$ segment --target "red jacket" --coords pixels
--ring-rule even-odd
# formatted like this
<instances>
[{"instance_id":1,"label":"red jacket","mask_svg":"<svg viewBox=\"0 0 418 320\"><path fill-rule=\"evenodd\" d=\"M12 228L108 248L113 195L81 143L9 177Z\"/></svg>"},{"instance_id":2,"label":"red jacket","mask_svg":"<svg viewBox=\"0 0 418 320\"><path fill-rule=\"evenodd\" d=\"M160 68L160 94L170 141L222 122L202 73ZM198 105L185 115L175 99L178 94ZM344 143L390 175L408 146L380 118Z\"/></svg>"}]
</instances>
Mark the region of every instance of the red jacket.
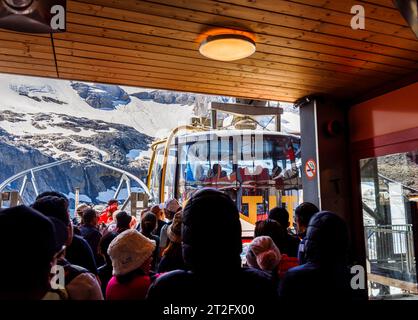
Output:
<instances>
[{"instance_id":1,"label":"red jacket","mask_svg":"<svg viewBox=\"0 0 418 320\"><path fill-rule=\"evenodd\" d=\"M98 223L101 224L101 223L108 224L112 222L113 220L113 214L117 209L118 211L118 204L116 203L114 203L109 206L100 214Z\"/></svg>"},{"instance_id":2,"label":"red jacket","mask_svg":"<svg viewBox=\"0 0 418 320\"><path fill-rule=\"evenodd\" d=\"M296 257L290 257L285 254L283 254L282 253L280 262L278 266L278 275L280 279L282 279L287 271L290 269L299 265L298 258Z\"/></svg>"},{"instance_id":3,"label":"red jacket","mask_svg":"<svg viewBox=\"0 0 418 320\"><path fill-rule=\"evenodd\" d=\"M152 282L150 276L146 275L138 275L129 282L125 283L120 283L115 276L112 277L107 286L106 291L106 300L144 300L147 294L149 288Z\"/></svg>"}]
</instances>

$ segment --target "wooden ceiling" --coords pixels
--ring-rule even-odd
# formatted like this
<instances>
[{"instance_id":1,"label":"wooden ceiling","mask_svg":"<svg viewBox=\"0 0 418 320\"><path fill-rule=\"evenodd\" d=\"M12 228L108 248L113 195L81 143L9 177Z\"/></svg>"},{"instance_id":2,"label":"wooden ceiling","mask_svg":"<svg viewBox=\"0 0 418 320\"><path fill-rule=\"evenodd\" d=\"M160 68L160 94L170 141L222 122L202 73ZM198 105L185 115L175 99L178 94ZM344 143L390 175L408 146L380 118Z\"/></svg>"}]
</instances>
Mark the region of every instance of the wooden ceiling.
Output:
<instances>
[{"instance_id":1,"label":"wooden ceiling","mask_svg":"<svg viewBox=\"0 0 418 320\"><path fill-rule=\"evenodd\" d=\"M371 0L363 1L341 0L220 0L153 0L145 1L123 0L69 0L67 7L67 32L53 35L40 35L16 33L0 29L0 72L136 86L270 100L293 101L309 94L324 93L347 99L359 96L390 82L418 72L418 41L390 0ZM200 34L214 27L229 27L253 31L256 36L257 52L249 58L233 62L220 62L207 59L199 54L197 38ZM366 30L352 30L350 9L355 4L362 4L366 10Z\"/></svg>"}]
</instances>

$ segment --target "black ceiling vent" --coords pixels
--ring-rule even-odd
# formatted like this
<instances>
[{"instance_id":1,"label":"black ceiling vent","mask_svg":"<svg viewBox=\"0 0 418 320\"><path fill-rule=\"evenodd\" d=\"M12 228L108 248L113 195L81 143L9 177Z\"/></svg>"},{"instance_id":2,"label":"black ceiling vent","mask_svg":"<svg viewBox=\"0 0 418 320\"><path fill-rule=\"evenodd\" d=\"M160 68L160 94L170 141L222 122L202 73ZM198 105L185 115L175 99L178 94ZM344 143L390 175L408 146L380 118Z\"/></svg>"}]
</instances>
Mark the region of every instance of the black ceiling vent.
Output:
<instances>
[{"instance_id":1,"label":"black ceiling vent","mask_svg":"<svg viewBox=\"0 0 418 320\"><path fill-rule=\"evenodd\" d=\"M0 0L0 28L21 32L32 33L40 33L63 32L65 31L66 16L66 0Z\"/></svg>"},{"instance_id":2,"label":"black ceiling vent","mask_svg":"<svg viewBox=\"0 0 418 320\"><path fill-rule=\"evenodd\" d=\"M415 34L418 39L418 0L394 0L394 3Z\"/></svg>"}]
</instances>

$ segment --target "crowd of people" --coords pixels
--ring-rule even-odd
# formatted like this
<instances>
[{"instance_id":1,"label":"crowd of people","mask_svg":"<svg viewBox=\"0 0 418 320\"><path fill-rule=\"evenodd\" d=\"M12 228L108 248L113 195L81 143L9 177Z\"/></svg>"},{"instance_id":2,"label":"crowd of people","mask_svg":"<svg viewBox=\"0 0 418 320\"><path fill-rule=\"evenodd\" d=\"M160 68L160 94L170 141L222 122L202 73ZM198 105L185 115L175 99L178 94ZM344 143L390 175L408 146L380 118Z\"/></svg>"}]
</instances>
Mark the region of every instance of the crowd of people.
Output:
<instances>
[{"instance_id":1,"label":"crowd of people","mask_svg":"<svg viewBox=\"0 0 418 320\"><path fill-rule=\"evenodd\" d=\"M101 212L86 204L79 204L71 220L68 198L57 192L47 192L39 195L31 206L18 206L0 211L0 274L7 275L0 286L0 299L93 300L145 300L157 302L174 302L185 303L211 301L245 302L300 298L336 299L351 298L355 296L350 286L350 274L347 260L348 244L348 232L344 221L335 213L320 210L313 204L304 202L295 209L296 234L291 233L289 227L289 214L286 209L277 207L270 211L267 219L256 223L253 241L249 244L244 263L241 255L243 248L239 212L234 202L228 195L213 189L202 189L191 196L182 207L176 199L169 199L165 203L144 209L138 219L119 209L117 200L109 201L108 206ZM53 286L56 276L51 270L63 270L63 286Z\"/></svg>"}]
</instances>

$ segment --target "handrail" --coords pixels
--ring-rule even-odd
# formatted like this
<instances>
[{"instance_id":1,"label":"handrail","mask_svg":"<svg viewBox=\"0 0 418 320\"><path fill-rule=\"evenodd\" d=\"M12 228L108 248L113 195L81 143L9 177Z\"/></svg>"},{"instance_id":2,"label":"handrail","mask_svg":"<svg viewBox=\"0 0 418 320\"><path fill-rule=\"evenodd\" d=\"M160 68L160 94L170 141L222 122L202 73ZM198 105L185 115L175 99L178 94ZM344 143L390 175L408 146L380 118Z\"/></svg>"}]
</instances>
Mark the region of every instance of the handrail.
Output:
<instances>
[{"instance_id":1,"label":"handrail","mask_svg":"<svg viewBox=\"0 0 418 320\"><path fill-rule=\"evenodd\" d=\"M123 174L124 174L131 179L137 182L143 189L148 196L151 196L150 192L148 188L143 181L134 175L126 171L109 165L97 160L90 160L94 163L104 167L120 173Z\"/></svg>"},{"instance_id":2,"label":"handrail","mask_svg":"<svg viewBox=\"0 0 418 320\"><path fill-rule=\"evenodd\" d=\"M397 181L382 175L383 174L378 173L378 176L383 179L386 180L388 180L390 182L396 183L401 185L402 188L407 189L414 192L418 193L418 190L407 186Z\"/></svg>"},{"instance_id":3,"label":"handrail","mask_svg":"<svg viewBox=\"0 0 418 320\"><path fill-rule=\"evenodd\" d=\"M6 180L0 184L0 193L11 183L21 178L27 178L29 173L34 181L34 173L40 171L50 168L72 161L72 159L64 159L29 169L25 170L14 175ZM112 166L104 163L97 160L92 160L90 161L98 165L120 173L133 180L137 182L148 196L152 196L151 195L148 188L143 181L134 175L126 171ZM34 187L36 192L37 190L36 185Z\"/></svg>"},{"instance_id":4,"label":"handrail","mask_svg":"<svg viewBox=\"0 0 418 320\"><path fill-rule=\"evenodd\" d=\"M364 226L364 230L367 237L367 243L366 247L368 260L379 266L381 264L390 263L392 264L393 269L401 272L407 272L410 274L416 274L415 265L415 256L413 243L412 224L399 224L397 225L368 225Z\"/></svg>"},{"instance_id":5,"label":"handrail","mask_svg":"<svg viewBox=\"0 0 418 320\"><path fill-rule=\"evenodd\" d=\"M0 192L2 192L8 185L16 180L17 180L24 177L29 174L47 169L53 167L60 165L67 162L71 161L71 159L64 159L66 160L61 160L47 164L42 165L37 167L25 170L7 179L3 182L0 185Z\"/></svg>"}]
</instances>

